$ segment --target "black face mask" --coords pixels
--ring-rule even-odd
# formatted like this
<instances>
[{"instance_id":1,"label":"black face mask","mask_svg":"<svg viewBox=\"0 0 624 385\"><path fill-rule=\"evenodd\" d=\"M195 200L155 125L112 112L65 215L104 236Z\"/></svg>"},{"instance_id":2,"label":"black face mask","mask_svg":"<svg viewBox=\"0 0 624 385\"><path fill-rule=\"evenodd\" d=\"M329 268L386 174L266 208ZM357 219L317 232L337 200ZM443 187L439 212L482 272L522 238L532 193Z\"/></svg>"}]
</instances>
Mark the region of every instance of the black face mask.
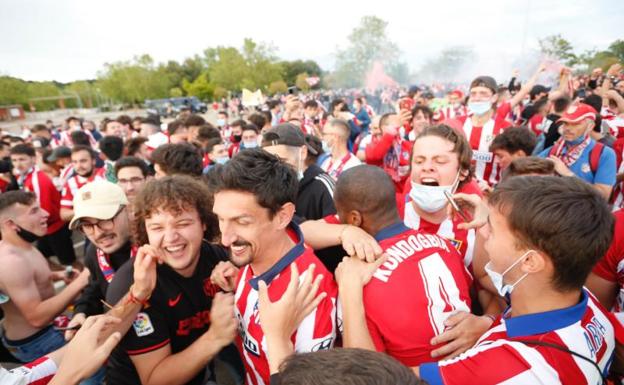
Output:
<instances>
[{"instance_id":1,"label":"black face mask","mask_svg":"<svg viewBox=\"0 0 624 385\"><path fill-rule=\"evenodd\" d=\"M17 234L20 238L29 243L32 243L42 238L42 237L27 230L16 224L18 228Z\"/></svg>"},{"instance_id":2,"label":"black face mask","mask_svg":"<svg viewBox=\"0 0 624 385\"><path fill-rule=\"evenodd\" d=\"M241 141L242 139L242 135L233 135L233 139L235 143L237 143Z\"/></svg>"}]
</instances>

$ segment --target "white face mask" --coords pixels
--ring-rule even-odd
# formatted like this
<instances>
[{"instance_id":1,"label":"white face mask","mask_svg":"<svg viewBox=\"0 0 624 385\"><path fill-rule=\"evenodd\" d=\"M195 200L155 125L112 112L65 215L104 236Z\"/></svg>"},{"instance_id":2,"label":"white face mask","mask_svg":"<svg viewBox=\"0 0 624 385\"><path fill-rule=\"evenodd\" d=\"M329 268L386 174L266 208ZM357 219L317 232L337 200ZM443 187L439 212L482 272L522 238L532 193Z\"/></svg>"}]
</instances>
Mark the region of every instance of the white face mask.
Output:
<instances>
[{"instance_id":1,"label":"white face mask","mask_svg":"<svg viewBox=\"0 0 624 385\"><path fill-rule=\"evenodd\" d=\"M475 115L480 116L486 114L492 107L492 103L489 101L485 101L483 102L470 102L468 103L468 107L469 111Z\"/></svg>"},{"instance_id":2,"label":"white face mask","mask_svg":"<svg viewBox=\"0 0 624 385\"><path fill-rule=\"evenodd\" d=\"M492 281L497 291L501 297L505 297L511 294L515 286L517 286L528 274L527 272L513 284L504 284L503 279L505 274L507 273L530 253L535 250L529 250L515 261L512 265L507 268L504 272L500 273L496 272L490 268L492 262L488 262L484 267L486 272Z\"/></svg>"},{"instance_id":3,"label":"white face mask","mask_svg":"<svg viewBox=\"0 0 624 385\"><path fill-rule=\"evenodd\" d=\"M430 213L436 212L444 208L448 203L448 202L444 193L446 191L453 195L459 180L460 171L459 171L453 183L447 186L431 186L419 184L412 181L411 184L410 198L424 211Z\"/></svg>"}]
</instances>

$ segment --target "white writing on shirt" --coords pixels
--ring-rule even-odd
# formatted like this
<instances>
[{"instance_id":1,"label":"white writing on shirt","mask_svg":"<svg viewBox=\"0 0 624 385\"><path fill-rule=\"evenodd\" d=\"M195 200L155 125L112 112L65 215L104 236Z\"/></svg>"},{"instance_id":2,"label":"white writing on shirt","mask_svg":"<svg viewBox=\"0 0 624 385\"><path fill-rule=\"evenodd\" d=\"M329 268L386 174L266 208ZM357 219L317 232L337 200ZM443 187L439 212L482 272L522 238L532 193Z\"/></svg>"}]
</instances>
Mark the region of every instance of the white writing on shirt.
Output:
<instances>
[{"instance_id":1,"label":"white writing on shirt","mask_svg":"<svg viewBox=\"0 0 624 385\"><path fill-rule=\"evenodd\" d=\"M385 250L388 255L388 259L377 269L372 276L384 282L388 282L388 280L393 271L399 266L399 264L416 253L425 249L434 248L439 248L450 251L445 240L435 235L418 233L419 234L411 235L405 239L400 240Z\"/></svg>"}]
</instances>

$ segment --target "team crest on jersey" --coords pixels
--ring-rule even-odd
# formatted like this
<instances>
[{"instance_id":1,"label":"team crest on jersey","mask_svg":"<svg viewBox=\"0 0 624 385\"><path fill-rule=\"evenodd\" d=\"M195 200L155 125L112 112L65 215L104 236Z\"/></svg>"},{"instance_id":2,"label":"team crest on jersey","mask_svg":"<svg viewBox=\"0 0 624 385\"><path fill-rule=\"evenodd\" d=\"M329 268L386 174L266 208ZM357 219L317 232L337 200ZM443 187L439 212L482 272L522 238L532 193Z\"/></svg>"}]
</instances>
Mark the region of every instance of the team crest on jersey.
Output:
<instances>
[{"instance_id":1,"label":"team crest on jersey","mask_svg":"<svg viewBox=\"0 0 624 385\"><path fill-rule=\"evenodd\" d=\"M449 241L459 253L462 245L462 241L460 240L448 238L445 238L449 240Z\"/></svg>"},{"instance_id":2,"label":"team crest on jersey","mask_svg":"<svg viewBox=\"0 0 624 385\"><path fill-rule=\"evenodd\" d=\"M581 171L585 173L589 173L591 170L590 165L588 163L584 163L581 167Z\"/></svg>"},{"instance_id":3,"label":"team crest on jersey","mask_svg":"<svg viewBox=\"0 0 624 385\"><path fill-rule=\"evenodd\" d=\"M146 313L141 312L137 314L137 316L133 322L133 326L134 330L138 337L148 336L154 332L154 328L149 317Z\"/></svg>"}]
</instances>

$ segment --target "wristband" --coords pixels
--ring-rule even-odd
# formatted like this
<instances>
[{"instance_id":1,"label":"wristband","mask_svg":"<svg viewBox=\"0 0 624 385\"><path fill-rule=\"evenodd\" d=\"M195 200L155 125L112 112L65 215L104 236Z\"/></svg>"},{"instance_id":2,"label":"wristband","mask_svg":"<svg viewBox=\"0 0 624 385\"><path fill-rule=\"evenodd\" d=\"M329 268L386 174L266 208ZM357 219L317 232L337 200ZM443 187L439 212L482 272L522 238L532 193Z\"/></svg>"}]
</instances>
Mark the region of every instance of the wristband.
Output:
<instances>
[{"instance_id":1,"label":"wristband","mask_svg":"<svg viewBox=\"0 0 624 385\"><path fill-rule=\"evenodd\" d=\"M129 289L128 294L127 303L132 303L139 304L145 307L148 305L148 300L150 299L151 295L151 294L146 298L142 300L138 298L133 295L132 290L134 286L134 283Z\"/></svg>"}]
</instances>

